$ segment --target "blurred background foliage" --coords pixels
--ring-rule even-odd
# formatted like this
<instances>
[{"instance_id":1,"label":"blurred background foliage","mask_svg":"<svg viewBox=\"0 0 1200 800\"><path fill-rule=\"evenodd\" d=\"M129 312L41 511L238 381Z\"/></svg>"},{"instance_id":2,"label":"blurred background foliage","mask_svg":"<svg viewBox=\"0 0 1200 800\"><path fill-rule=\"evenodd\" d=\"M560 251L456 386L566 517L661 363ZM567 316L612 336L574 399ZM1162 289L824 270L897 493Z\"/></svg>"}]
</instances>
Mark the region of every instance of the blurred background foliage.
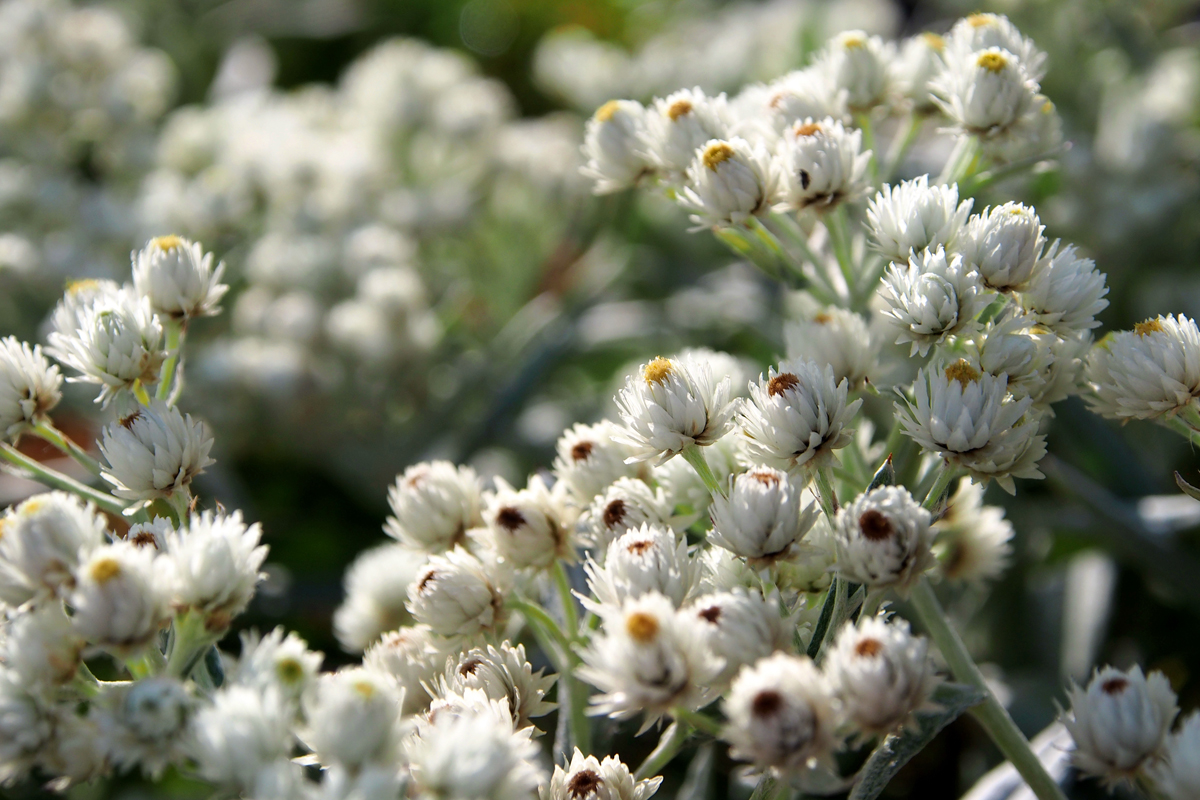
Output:
<instances>
[{"instance_id":1,"label":"blurred background foliage","mask_svg":"<svg viewBox=\"0 0 1200 800\"><path fill-rule=\"evenodd\" d=\"M139 42L165 52L178 72L172 106L207 103L237 47L253 54L278 90L336 83L355 59L391 36L412 37L465 54L510 91L517 118L559 113L578 131L595 104L613 95L646 99L684 85L729 91L796 66L830 34L852 26L897 36L947 28L956 17L978 10L1004 12L1051 57L1043 90L1058 106L1071 147L1057 168L997 185L976 202L1017 197L1037 206L1049 235L1078 243L1108 275L1110 306L1101 316L1109 331L1161 312L1200 315L1200 20L1196 2L1104 0L1006 0L1002 2L851 0L721 4L686 0L113 0ZM549 465L562 428L608 414L615 383L637 360L690 345L728 350L760 368L778 356L793 298L705 236L690 235L683 213L646 193L593 199L575 190L545 225L500 214L443 238L421 239L421 257L444 336L428 357L402 367L404 382L368 382L352 415L334 403L298 416L268 404L223 419L219 402L233 397L199 388L191 407L215 423L219 463L202 481L199 491L262 521L271 550L270 578L243 622L265 628L284 623L326 653L328 667L350 659L330 633L344 569L359 552L382 541L386 485L405 465L432 456L453 458L513 480ZM1172 471L1199 479L1197 454L1168 432L1142 423L1120 427L1091 415L1074 399L1057 407L1044 482L1023 482L1015 499L990 491L1016 525L1017 558L1005 578L983 595L967 593L949 599L980 659L994 665L1019 723L1032 733L1050 722L1067 677L1082 678L1094 663L1140 664L1168 673L1186 710L1200 705L1200 505L1175 492ZM969 719L961 719L904 770L887 796L956 797L992 766L998 756ZM0 271L0 334L34 335L63 277L23 282ZM244 261L246 242L229 236L205 244L232 262ZM621 741L630 761L653 743L647 738ZM85 158L74 165L82 181L97 179ZM658 796L673 797L683 775L672 775ZM229 324L223 317L198 335L213 338ZM141 789L118 782L113 792L131 798ZM87 418L89 404L75 400L75 413ZM135 245L130 233L116 251ZM72 796L97 796L87 786Z\"/></svg>"}]
</instances>

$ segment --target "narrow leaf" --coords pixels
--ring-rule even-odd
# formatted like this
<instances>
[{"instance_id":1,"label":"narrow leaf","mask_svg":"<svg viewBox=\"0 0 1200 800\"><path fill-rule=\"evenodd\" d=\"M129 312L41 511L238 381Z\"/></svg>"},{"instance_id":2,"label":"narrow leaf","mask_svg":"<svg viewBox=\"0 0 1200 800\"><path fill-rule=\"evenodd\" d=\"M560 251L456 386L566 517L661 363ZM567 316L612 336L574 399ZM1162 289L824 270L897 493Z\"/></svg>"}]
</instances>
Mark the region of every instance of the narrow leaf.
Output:
<instances>
[{"instance_id":1,"label":"narrow leaf","mask_svg":"<svg viewBox=\"0 0 1200 800\"><path fill-rule=\"evenodd\" d=\"M873 800L881 794L888 783L907 762L934 739L939 732L971 707L983 701L986 696L983 691L968 685L945 683L934 692L932 699L940 708L936 711L916 713L916 729L906 729L903 733L889 735L871 754L859 773L857 782L849 796L849 800Z\"/></svg>"},{"instance_id":2,"label":"narrow leaf","mask_svg":"<svg viewBox=\"0 0 1200 800\"><path fill-rule=\"evenodd\" d=\"M1200 500L1200 489L1188 483L1177 470L1174 474L1175 480L1177 485L1183 493L1194 499Z\"/></svg>"},{"instance_id":3,"label":"narrow leaf","mask_svg":"<svg viewBox=\"0 0 1200 800\"><path fill-rule=\"evenodd\" d=\"M896 484L896 474L891 453L889 453L885 461L876 472L866 490L868 492L881 486Z\"/></svg>"},{"instance_id":4,"label":"narrow leaf","mask_svg":"<svg viewBox=\"0 0 1200 800\"><path fill-rule=\"evenodd\" d=\"M822 609L810 641L807 652L808 657L815 659L820 650L821 645L830 626L834 609L837 583L840 579L835 575L831 580Z\"/></svg>"}]
</instances>

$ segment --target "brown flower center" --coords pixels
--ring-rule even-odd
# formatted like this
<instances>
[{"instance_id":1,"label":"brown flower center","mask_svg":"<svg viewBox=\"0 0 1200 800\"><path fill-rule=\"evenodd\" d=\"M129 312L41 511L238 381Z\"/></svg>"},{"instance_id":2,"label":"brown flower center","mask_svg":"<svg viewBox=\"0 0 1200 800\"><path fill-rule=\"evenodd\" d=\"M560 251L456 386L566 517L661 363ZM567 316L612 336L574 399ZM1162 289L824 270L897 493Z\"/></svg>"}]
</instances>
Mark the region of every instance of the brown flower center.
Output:
<instances>
[{"instance_id":1,"label":"brown flower center","mask_svg":"<svg viewBox=\"0 0 1200 800\"><path fill-rule=\"evenodd\" d=\"M593 770L583 770L572 776L568 782L567 790L574 800L581 800L595 793L603 783L603 779Z\"/></svg>"},{"instance_id":2,"label":"brown flower center","mask_svg":"<svg viewBox=\"0 0 1200 800\"><path fill-rule=\"evenodd\" d=\"M748 477L765 486L770 487L774 487L780 483L779 475L775 471L761 470L755 470L748 473Z\"/></svg>"},{"instance_id":3,"label":"brown flower center","mask_svg":"<svg viewBox=\"0 0 1200 800\"><path fill-rule=\"evenodd\" d=\"M778 396L797 387L800 382L797 375L790 373L782 373L770 379L767 386L768 395L772 397Z\"/></svg>"},{"instance_id":4,"label":"brown flower center","mask_svg":"<svg viewBox=\"0 0 1200 800\"><path fill-rule=\"evenodd\" d=\"M699 611L699 616L711 624L717 624L722 612L721 607L714 605Z\"/></svg>"},{"instance_id":5,"label":"brown flower center","mask_svg":"<svg viewBox=\"0 0 1200 800\"><path fill-rule=\"evenodd\" d=\"M505 507L500 509L496 516L496 523L501 527L510 533L515 531L524 525L526 521L520 510L512 507Z\"/></svg>"},{"instance_id":6,"label":"brown flower center","mask_svg":"<svg viewBox=\"0 0 1200 800\"><path fill-rule=\"evenodd\" d=\"M587 460L590 456L595 446L593 442L584 440L576 443L571 450L571 457L575 462Z\"/></svg>"},{"instance_id":7,"label":"brown flower center","mask_svg":"<svg viewBox=\"0 0 1200 800\"><path fill-rule=\"evenodd\" d=\"M874 542L879 542L887 540L893 535L894 531L891 521L881 512L874 509L870 509L862 514L859 519L859 526L865 539Z\"/></svg>"},{"instance_id":8,"label":"brown flower center","mask_svg":"<svg viewBox=\"0 0 1200 800\"><path fill-rule=\"evenodd\" d=\"M627 551L633 555L640 556L653 548L654 544L652 540L641 539L630 542L626 546Z\"/></svg>"},{"instance_id":9,"label":"brown flower center","mask_svg":"<svg viewBox=\"0 0 1200 800\"><path fill-rule=\"evenodd\" d=\"M753 699L751 705L752 714L757 717L767 717L775 715L782 708L784 703L782 695L778 691L768 689L759 692Z\"/></svg>"},{"instance_id":10,"label":"brown flower center","mask_svg":"<svg viewBox=\"0 0 1200 800\"><path fill-rule=\"evenodd\" d=\"M627 513L626 502L622 499L618 498L611 501L605 508L603 514L603 521L606 527L610 529L614 528L622 523Z\"/></svg>"},{"instance_id":11,"label":"brown flower center","mask_svg":"<svg viewBox=\"0 0 1200 800\"><path fill-rule=\"evenodd\" d=\"M469 658L460 665L458 671L461 676L470 676L475 674L477 670L483 663L481 659L477 658Z\"/></svg>"},{"instance_id":12,"label":"brown flower center","mask_svg":"<svg viewBox=\"0 0 1200 800\"><path fill-rule=\"evenodd\" d=\"M882 643L877 639L867 637L859 641L854 649L855 654L861 657L872 657L877 656L882 651L883 647Z\"/></svg>"},{"instance_id":13,"label":"brown flower center","mask_svg":"<svg viewBox=\"0 0 1200 800\"><path fill-rule=\"evenodd\" d=\"M1127 679L1120 677L1111 678L1103 682L1100 689L1105 693L1111 696L1116 696L1122 694L1129 684Z\"/></svg>"}]
</instances>

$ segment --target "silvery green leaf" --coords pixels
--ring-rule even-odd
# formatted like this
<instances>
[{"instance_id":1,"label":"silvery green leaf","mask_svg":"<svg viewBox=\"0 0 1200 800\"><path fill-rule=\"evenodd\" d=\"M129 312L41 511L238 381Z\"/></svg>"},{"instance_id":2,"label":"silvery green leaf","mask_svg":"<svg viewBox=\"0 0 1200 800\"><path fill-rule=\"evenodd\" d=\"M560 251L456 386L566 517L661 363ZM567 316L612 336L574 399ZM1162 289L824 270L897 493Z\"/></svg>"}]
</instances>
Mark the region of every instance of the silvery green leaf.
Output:
<instances>
[{"instance_id":1,"label":"silvery green leaf","mask_svg":"<svg viewBox=\"0 0 1200 800\"><path fill-rule=\"evenodd\" d=\"M1183 493L1195 499L1200 500L1200 489L1188 483L1177 470L1174 474L1176 484Z\"/></svg>"},{"instance_id":2,"label":"silvery green leaf","mask_svg":"<svg viewBox=\"0 0 1200 800\"><path fill-rule=\"evenodd\" d=\"M894 485L896 482L896 474L891 453L889 453L885 461L875 473L869 485L865 491L868 492L881 486L888 485Z\"/></svg>"},{"instance_id":3,"label":"silvery green leaf","mask_svg":"<svg viewBox=\"0 0 1200 800\"><path fill-rule=\"evenodd\" d=\"M967 685L944 683L934 693L932 699L940 708L936 711L916 713L916 729L908 729L898 735L894 734L887 736L873 751L859 772L856 784L850 794L849 800L873 800L880 795L888 783L907 762L934 739L939 732L967 710L983 701L986 695L982 690Z\"/></svg>"}]
</instances>

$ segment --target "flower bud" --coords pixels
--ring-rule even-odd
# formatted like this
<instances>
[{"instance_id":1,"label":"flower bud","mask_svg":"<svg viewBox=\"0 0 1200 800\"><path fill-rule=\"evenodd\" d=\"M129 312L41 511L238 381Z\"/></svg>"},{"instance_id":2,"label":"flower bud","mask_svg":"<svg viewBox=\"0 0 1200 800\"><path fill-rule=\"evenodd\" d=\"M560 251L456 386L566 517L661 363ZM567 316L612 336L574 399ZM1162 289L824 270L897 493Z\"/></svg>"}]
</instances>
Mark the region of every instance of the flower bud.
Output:
<instances>
[{"instance_id":1,"label":"flower bud","mask_svg":"<svg viewBox=\"0 0 1200 800\"><path fill-rule=\"evenodd\" d=\"M1188 800L1200 796L1200 712L1192 712L1182 723L1179 729L1168 737L1162 751L1162 760L1150 767L1149 772L1156 787L1170 800Z\"/></svg>"},{"instance_id":2,"label":"flower bud","mask_svg":"<svg viewBox=\"0 0 1200 800\"><path fill-rule=\"evenodd\" d=\"M929 176L923 175L918 178L895 185L885 185L867 205L867 215L870 234L876 248L891 261L905 263L911 256L919 260L921 251L952 247L962 233L974 201L972 197L959 202L958 185L929 185Z\"/></svg>"},{"instance_id":3,"label":"flower bud","mask_svg":"<svg viewBox=\"0 0 1200 800\"><path fill-rule=\"evenodd\" d=\"M445 636L468 636L498 627L503 605L503 596L499 588L494 585L479 560L459 547L442 555L434 556L418 574L408 589L408 609L419 622L426 624L436 633Z\"/></svg>"},{"instance_id":4,"label":"flower bud","mask_svg":"<svg viewBox=\"0 0 1200 800\"><path fill-rule=\"evenodd\" d=\"M778 182L775 167L762 145L754 145L739 136L726 140L713 138L697 151L687 173L687 184L678 198L682 206L695 213L692 218L699 226L725 226L743 224L748 218L768 211L775 199Z\"/></svg>"},{"instance_id":5,"label":"flower bud","mask_svg":"<svg viewBox=\"0 0 1200 800\"><path fill-rule=\"evenodd\" d=\"M456 467L447 461L432 461L412 465L399 475L387 495L393 515L387 519L384 528L385 532L411 550L434 554L444 552L466 542L466 530L482 524L480 495L476 475L470 467Z\"/></svg>"},{"instance_id":6,"label":"flower bud","mask_svg":"<svg viewBox=\"0 0 1200 800\"><path fill-rule=\"evenodd\" d=\"M541 800L646 800L655 794L662 781L661 776L637 781L627 766L614 756L605 757L602 761L591 755L585 757L577 747L568 766L556 765L549 784L541 790Z\"/></svg>"},{"instance_id":7,"label":"flower bud","mask_svg":"<svg viewBox=\"0 0 1200 800\"><path fill-rule=\"evenodd\" d=\"M193 710L194 702L181 682L171 677L153 676L110 689L103 699L106 713L102 713L100 729L111 763L123 772L139 766L143 775L157 781L171 764L183 764L190 742L188 722Z\"/></svg>"},{"instance_id":8,"label":"flower bud","mask_svg":"<svg viewBox=\"0 0 1200 800\"><path fill-rule=\"evenodd\" d=\"M19 435L45 419L47 414L60 402L62 377L57 367L50 364L39 347L20 342L14 337L10 336L0 340L0 439L14 441Z\"/></svg>"},{"instance_id":9,"label":"flower bud","mask_svg":"<svg viewBox=\"0 0 1200 800\"><path fill-rule=\"evenodd\" d=\"M620 430L612 421L603 420L593 425L576 424L559 438L554 468L555 477L569 488L573 500L585 506L619 478L636 478L646 469L640 465L626 463L626 459L632 455L630 449L615 439Z\"/></svg>"},{"instance_id":10,"label":"flower bud","mask_svg":"<svg viewBox=\"0 0 1200 800\"><path fill-rule=\"evenodd\" d=\"M587 507L580 516L577 525L581 538L593 550L603 552L612 541L624 533L646 524L663 527L669 526L672 520L671 506L662 489L653 489L642 480L633 478L620 478L612 484Z\"/></svg>"},{"instance_id":11,"label":"flower bud","mask_svg":"<svg viewBox=\"0 0 1200 800\"><path fill-rule=\"evenodd\" d=\"M997 291L1021 290L1025 287L1044 248L1045 240L1042 235L1044 228L1034 210L1019 203L1012 202L987 209L981 214L972 216L961 236L956 249L960 252L965 264L978 272L987 287Z\"/></svg>"},{"instance_id":12,"label":"flower bud","mask_svg":"<svg viewBox=\"0 0 1200 800\"><path fill-rule=\"evenodd\" d=\"M105 542L105 522L93 506L63 492L54 491L31 497L0 518L0 599L16 607L33 598L65 594L73 585L80 562Z\"/></svg>"},{"instance_id":13,"label":"flower bud","mask_svg":"<svg viewBox=\"0 0 1200 800\"><path fill-rule=\"evenodd\" d=\"M786 324L784 329L788 359L814 362L820 366L831 365L836 383L846 380L851 391L859 390L879 369L878 359L879 343L861 314L846 309L830 306L819 310L809 318Z\"/></svg>"},{"instance_id":14,"label":"flower bud","mask_svg":"<svg viewBox=\"0 0 1200 800\"><path fill-rule=\"evenodd\" d=\"M268 551L268 547L259 544L262 533L259 523L248 526L243 522L241 511L226 515L207 511L190 519L185 528L166 534L164 550L173 565L173 589L172 604L177 611L194 610L204 615L206 629L211 632L223 631L234 618L244 611L253 597L257 583L263 576L260 569Z\"/></svg>"},{"instance_id":15,"label":"flower bud","mask_svg":"<svg viewBox=\"0 0 1200 800\"><path fill-rule=\"evenodd\" d=\"M601 106L587 123L583 148L587 163L581 170L582 174L595 180L595 194L607 194L633 187L650 168L640 150L644 136L646 111L639 102L628 100L613 100Z\"/></svg>"},{"instance_id":16,"label":"flower bud","mask_svg":"<svg viewBox=\"0 0 1200 800\"><path fill-rule=\"evenodd\" d=\"M837 513L835 527L835 539L838 553L837 570L849 580L871 588L892 586L903 593L934 563L930 550L933 536L930 530L930 514L913 500L907 489L896 486L882 486L861 495Z\"/></svg>"},{"instance_id":17,"label":"flower bud","mask_svg":"<svg viewBox=\"0 0 1200 800\"><path fill-rule=\"evenodd\" d=\"M305 706L308 725L303 738L324 765L338 764L350 769L372 763L392 763L400 732L398 724L403 692L387 677L360 667L348 667L335 672L321 675L312 694L306 699Z\"/></svg>"},{"instance_id":18,"label":"flower bud","mask_svg":"<svg viewBox=\"0 0 1200 800\"><path fill-rule=\"evenodd\" d=\"M785 558L812 526L820 511L814 503L802 507L802 486L786 473L769 467L757 467L734 477L728 496L714 496L710 511L714 527L707 538L714 544L747 559L754 565L765 565L779 558Z\"/></svg>"},{"instance_id":19,"label":"flower bud","mask_svg":"<svg viewBox=\"0 0 1200 800\"><path fill-rule=\"evenodd\" d=\"M154 238L133 255L133 276L134 286L139 295L149 300L151 309L164 317L180 320L213 315L220 311L219 302L229 287L220 283L224 268L223 263L213 269L213 253L204 254L200 244L178 236L169 235Z\"/></svg>"},{"instance_id":20,"label":"flower bud","mask_svg":"<svg viewBox=\"0 0 1200 800\"><path fill-rule=\"evenodd\" d=\"M134 653L152 641L170 618L170 564L153 550L118 541L95 549L80 566L76 586L69 601L74 610L72 622L78 632L89 642L122 654Z\"/></svg>"},{"instance_id":21,"label":"flower bud","mask_svg":"<svg viewBox=\"0 0 1200 800\"><path fill-rule=\"evenodd\" d=\"M1079 257L1073 244L1059 249L1060 242L1056 240L1035 266L1028 284L1017 297L1018 301L1032 322L1049 328L1062 336L1068 337L1100 326L1094 316L1110 304L1104 298L1109 292L1104 273L1097 270L1092 259Z\"/></svg>"},{"instance_id":22,"label":"flower bud","mask_svg":"<svg viewBox=\"0 0 1200 800\"><path fill-rule=\"evenodd\" d=\"M564 512L560 500L554 496L539 476L534 475L529 481L527 488L518 491L497 478L498 490L488 501L484 516L492 537L497 553L516 569L543 569L551 566L558 560L573 561L574 553L572 530L563 523Z\"/></svg>"},{"instance_id":23,"label":"flower bud","mask_svg":"<svg viewBox=\"0 0 1200 800\"><path fill-rule=\"evenodd\" d=\"M113 493L119 498L145 503L158 498L168 498L177 491L186 489L194 478L215 461L208 456L214 442L205 425L159 400L153 400L150 406L141 406L129 415L107 426L99 446L106 463L102 464L103 478L115 487Z\"/></svg>"},{"instance_id":24,"label":"flower bud","mask_svg":"<svg viewBox=\"0 0 1200 800\"><path fill-rule=\"evenodd\" d=\"M730 131L730 115L724 94L710 98L698 87L694 89L682 89L654 102L645 112L645 128L643 134L643 145L648 160L677 183L681 181L698 150L711 140L727 138Z\"/></svg>"},{"instance_id":25,"label":"flower bud","mask_svg":"<svg viewBox=\"0 0 1200 800\"><path fill-rule=\"evenodd\" d=\"M705 595L694 600L688 608L703 625L706 641L713 654L724 660L724 667L718 679L719 683L726 684L734 678L743 666L749 665L778 651L793 652L797 614L784 615L777 592L765 599L757 592L738 588L731 591Z\"/></svg>"},{"instance_id":26,"label":"flower bud","mask_svg":"<svg viewBox=\"0 0 1200 800\"><path fill-rule=\"evenodd\" d=\"M811 208L821 211L831 209L844 200L854 200L867 187L866 172L871 153L861 151L861 130L847 131L841 123L829 118L816 121L810 118L795 123L782 134L777 155L781 180L781 199L791 209L800 210Z\"/></svg>"},{"instance_id":27,"label":"flower bud","mask_svg":"<svg viewBox=\"0 0 1200 800\"><path fill-rule=\"evenodd\" d=\"M699 576L698 565L689 554L686 539L661 526L644 524L638 528L630 530L611 542L606 551L602 567L589 557L585 565L589 589L600 605L620 605L627 600L653 592L666 596L677 606L682 605L696 586Z\"/></svg>"},{"instance_id":28,"label":"flower bud","mask_svg":"<svg viewBox=\"0 0 1200 800\"><path fill-rule=\"evenodd\" d=\"M914 255L904 264L893 263L889 266L878 292L885 305L883 316L897 333L896 344L911 343L910 355L927 354L930 348L945 341L947 336L973 332L981 326L975 320L988 304L989 300L978 273L968 267L958 255L949 256L939 246L936 251L924 250Z\"/></svg>"},{"instance_id":29,"label":"flower bud","mask_svg":"<svg viewBox=\"0 0 1200 800\"><path fill-rule=\"evenodd\" d=\"M406 606L409 587L430 559L423 553L416 552L396 544L387 544L361 552L347 570L344 578L345 598L341 606L335 611L333 623L335 635L345 650L357 652L362 650L384 633L412 623L412 617Z\"/></svg>"},{"instance_id":30,"label":"flower bud","mask_svg":"<svg viewBox=\"0 0 1200 800\"><path fill-rule=\"evenodd\" d=\"M555 708L555 704L542 699L556 681L556 676L543 676L543 669L534 673L526 657L523 645L514 646L504 641L498 648L491 645L473 648L448 661L444 672L436 683L438 694L443 697L463 694L470 689L481 689L491 700L505 699L511 712L514 729L521 730L532 726L532 718L543 716Z\"/></svg>"},{"instance_id":31,"label":"flower bud","mask_svg":"<svg viewBox=\"0 0 1200 800\"><path fill-rule=\"evenodd\" d=\"M831 40L818 58L817 64L837 89L846 91L849 107L856 111L866 111L886 101L894 80L890 66L896 58L894 47L877 36L869 36L861 30L841 32Z\"/></svg>"}]
</instances>

